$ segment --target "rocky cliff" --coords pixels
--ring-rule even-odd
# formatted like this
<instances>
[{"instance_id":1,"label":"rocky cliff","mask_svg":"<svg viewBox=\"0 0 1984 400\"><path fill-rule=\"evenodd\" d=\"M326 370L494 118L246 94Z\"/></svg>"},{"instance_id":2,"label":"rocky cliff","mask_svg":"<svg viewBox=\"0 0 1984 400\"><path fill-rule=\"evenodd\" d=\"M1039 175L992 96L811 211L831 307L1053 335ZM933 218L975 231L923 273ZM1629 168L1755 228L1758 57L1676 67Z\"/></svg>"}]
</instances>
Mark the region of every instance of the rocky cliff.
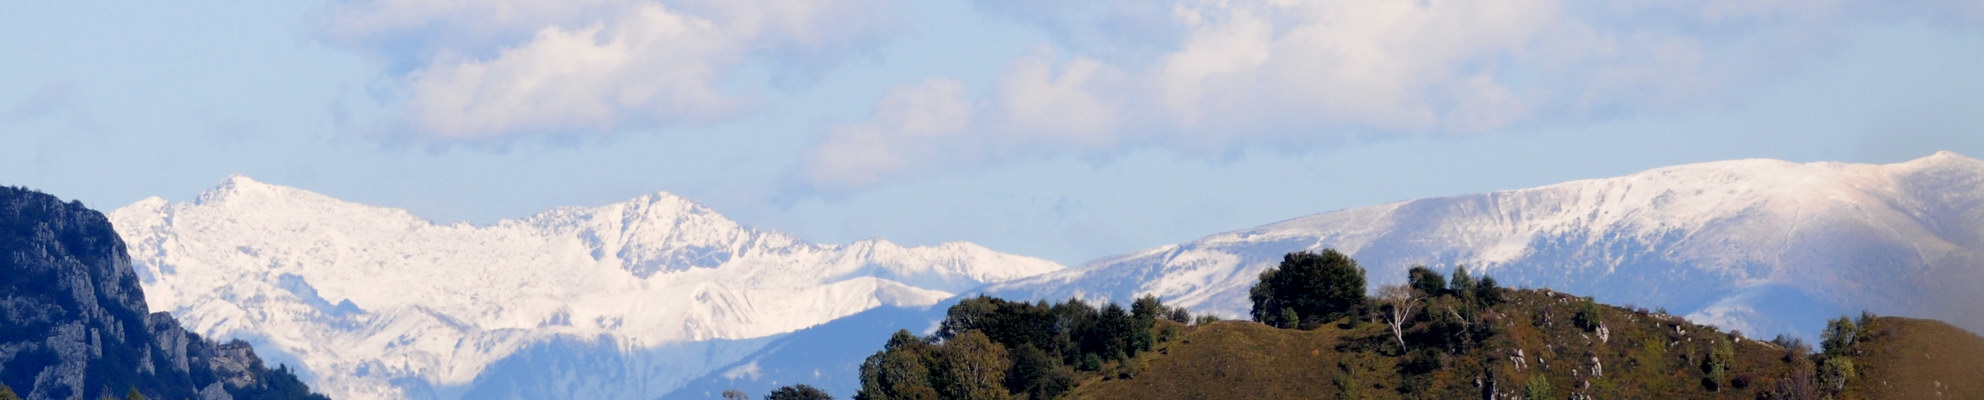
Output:
<instances>
[{"instance_id":1,"label":"rocky cliff","mask_svg":"<svg viewBox=\"0 0 1984 400\"><path fill-rule=\"evenodd\" d=\"M216 343L187 331L168 313L150 313L123 243L104 215L77 202L64 203L54 196L21 188L0 187L0 381L28 400L120 397L134 389L149 399L260 399L311 398L308 392L286 368L270 371L245 343Z\"/></svg>"}]
</instances>

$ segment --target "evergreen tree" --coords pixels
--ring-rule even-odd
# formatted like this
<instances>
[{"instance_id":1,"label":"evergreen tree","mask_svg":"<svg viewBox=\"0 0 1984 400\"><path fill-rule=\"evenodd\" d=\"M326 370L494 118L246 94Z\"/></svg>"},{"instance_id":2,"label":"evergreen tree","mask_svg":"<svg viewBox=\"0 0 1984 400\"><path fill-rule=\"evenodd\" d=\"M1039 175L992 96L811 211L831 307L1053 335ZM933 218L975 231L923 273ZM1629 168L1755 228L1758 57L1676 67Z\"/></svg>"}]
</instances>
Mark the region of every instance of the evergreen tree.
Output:
<instances>
[{"instance_id":1,"label":"evergreen tree","mask_svg":"<svg viewBox=\"0 0 1984 400\"><path fill-rule=\"evenodd\" d=\"M1445 278L1442 274L1422 265L1411 267L1408 271L1408 279L1410 287L1421 292L1423 296L1432 297L1447 294L1447 283Z\"/></svg>"},{"instance_id":2,"label":"evergreen tree","mask_svg":"<svg viewBox=\"0 0 1984 400\"><path fill-rule=\"evenodd\" d=\"M1156 321L1164 312L1165 307L1159 299L1151 295L1146 295L1137 299L1132 305L1132 326L1129 332L1130 355L1151 349L1155 343L1155 339L1153 331Z\"/></svg>"},{"instance_id":3,"label":"evergreen tree","mask_svg":"<svg viewBox=\"0 0 1984 400\"><path fill-rule=\"evenodd\" d=\"M1483 276L1478 282L1475 289L1475 301L1480 304L1491 306L1498 304L1502 302L1502 289L1496 280L1491 276Z\"/></svg>"},{"instance_id":4,"label":"evergreen tree","mask_svg":"<svg viewBox=\"0 0 1984 400\"><path fill-rule=\"evenodd\" d=\"M1112 303L1104 307L1097 322L1097 328L1092 334L1092 342L1096 344L1091 349L1096 353L1109 360L1123 360L1134 354L1133 339L1135 335L1136 324L1132 317L1119 305Z\"/></svg>"},{"instance_id":5,"label":"evergreen tree","mask_svg":"<svg viewBox=\"0 0 1984 400\"><path fill-rule=\"evenodd\" d=\"M1449 290L1453 292L1456 296L1473 302L1475 298L1475 293L1478 288L1476 280L1471 276L1464 265L1456 266L1450 279Z\"/></svg>"}]
</instances>

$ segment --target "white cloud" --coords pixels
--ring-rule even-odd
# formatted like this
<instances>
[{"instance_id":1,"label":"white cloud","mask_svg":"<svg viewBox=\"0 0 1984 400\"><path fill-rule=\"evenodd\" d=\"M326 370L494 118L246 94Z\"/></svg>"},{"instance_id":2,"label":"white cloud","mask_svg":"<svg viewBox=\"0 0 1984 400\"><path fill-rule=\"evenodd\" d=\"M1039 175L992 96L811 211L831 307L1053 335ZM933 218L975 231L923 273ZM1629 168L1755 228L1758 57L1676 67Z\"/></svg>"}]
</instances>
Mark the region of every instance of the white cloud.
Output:
<instances>
[{"instance_id":1,"label":"white cloud","mask_svg":"<svg viewBox=\"0 0 1984 400\"><path fill-rule=\"evenodd\" d=\"M1819 58L1852 23L1884 22L1861 10L1887 3L1845 0L1798 2L1780 0L1571 2L1556 0L1471 1L1467 0L1392 1L1194 0L1077 3L979 0L978 9L1039 28L1055 39L1054 47L1013 60L993 88L966 98L978 117L943 144L976 143L981 149L947 148L986 161L1033 153L1107 154L1127 147L1158 146L1189 153L1220 152L1239 146L1264 143L1332 143L1354 134L1452 135L1485 132L1538 121L1601 118L1613 112L1697 107L1744 94L1756 83ZM888 163L849 163L821 150L801 163L815 187L855 187L959 163L955 158L933 166L896 153L927 153L935 143L912 135L875 135L870 148L854 149L847 140L828 140L838 151ZM1937 8L1977 9L1959 4L1908 4L1918 14L1934 14ZM848 129L889 125L869 120L835 128L833 137L847 136Z\"/></svg>"},{"instance_id":2,"label":"white cloud","mask_svg":"<svg viewBox=\"0 0 1984 400\"><path fill-rule=\"evenodd\" d=\"M810 68L825 68L880 41L892 28L883 0L763 1L510 0L481 2L438 0L335 1L323 12L325 39L332 44L364 53L388 64L392 88L401 103L395 131L452 142L501 140L527 135L587 135L684 123L718 122L745 112L769 77L739 76L737 71L760 67L775 74Z\"/></svg>"},{"instance_id":3,"label":"white cloud","mask_svg":"<svg viewBox=\"0 0 1984 400\"><path fill-rule=\"evenodd\" d=\"M969 131L975 112L966 95L963 83L949 79L931 79L916 84L894 87L881 100L868 121L833 128L824 140L807 154L798 175L811 184L825 187L870 186L910 169L979 158L986 147L981 143L964 143L978 138Z\"/></svg>"}]
</instances>

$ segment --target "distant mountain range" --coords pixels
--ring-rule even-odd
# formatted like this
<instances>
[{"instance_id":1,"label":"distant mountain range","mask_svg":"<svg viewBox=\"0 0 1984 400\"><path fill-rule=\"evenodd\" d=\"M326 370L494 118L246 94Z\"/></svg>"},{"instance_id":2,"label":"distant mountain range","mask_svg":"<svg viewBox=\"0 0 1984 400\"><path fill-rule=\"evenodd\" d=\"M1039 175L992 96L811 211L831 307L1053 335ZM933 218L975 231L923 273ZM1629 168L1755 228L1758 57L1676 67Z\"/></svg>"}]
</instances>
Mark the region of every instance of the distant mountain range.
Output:
<instances>
[{"instance_id":1,"label":"distant mountain range","mask_svg":"<svg viewBox=\"0 0 1984 400\"><path fill-rule=\"evenodd\" d=\"M1045 260L1002 254L966 242L910 248L875 239L843 245L814 245L785 234L746 228L701 205L673 195L657 194L599 207L554 209L523 220L506 220L487 226L437 225L400 210L352 203L234 175L189 203L172 203L153 197L115 211L109 216L130 247L133 263L153 306L173 312L202 335L245 338L273 358L304 366L319 390L340 399L507 397L538 393L605 398L650 398L760 347L771 337L879 306L924 306L982 285L1060 270L1062 266Z\"/></svg>"},{"instance_id":2,"label":"distant mountain range","mask_svg":"<svg viewBox=\"0 0 1984 400\"><path fill-rule=\"evenodd\" d=\"M1598 301L1657 309L1761 338L1783 333L1814 339L1825 319L1862 311L1941 319L1975 332L1984 332L1984 188L1984 162L1945 152L1907 162L1884 165L1738 160L1661 168L1621 177L1577 181L1536 188L1408 201L1322 213L1103 259L1066 270L990 286L971 292L1017 299L1062 300L1073 297L1124 303L1148 293L1199 312L1246 319L1249 290L1261 272L1289 252L1335 248L1359 260L1373 284L1400 283L1412 265L1468 266L1474 275L1489 274L1511 287L1550 288L1594 296ZM870 310L858 324L832 323L781 337L735 364L692 382L670 398L695 398L724 386L763 391L776 382L810 381L839 395L857 386L856 376L843 373L813 380L809 371L853 371L864 358L789 349L808 343L856 340L876 347L891 328L927 329L944 316L942 307Z\"/></svg>"},{"instance_id":3,"label":"distant mountain range","mask_svg":"<svg viewBox=\"0 0 1984 400\"><path fill-rule=\"evenodd\" d=\"M1756 334L1794 333L1813 338L1825 318L1866 310L1941 319L1984 332L1984 190L1984 162L1944 151L1922 159L1887 165L1739 160L1660 168L1623 177L1577 181L1537 188L1409 201L1323 213L1100 260L1081 267L990 287L983 291L1003 296L1036 298L1097 297L1125 301L1147 293L1193 309L1243 318L1249 307L1247 292L1260 272L1289 252L1335 248L1360 260L1374 282L1402 282L1410 265L1467 266L1476 274L1489 273L1511 286L1545 287L1595 295L1602 302L1664 309L1691 319Z\"/></svg>"},{"instance_id":4,"label":"distant mountain range","mask_svg":"<svg viewBox=\"0 0 1984 400\"><path fill-rule=\"evenodd\" d=\"M434 225L399 210L369 207L235 176L191 204L144 200L112 213L154 304L174 311L201 333L254 340L309 365L315 385L342 398L553 397L707 397L732 386L759 394L775 384L814 383L844 397L857 377L847 373L896 329L929 330L953 293L1059 300L1076 297L1124 302L1146 293L1203 312L1244 319L1249 285L1287 252L1336 248L1360 260L1375 285L1400 281L1410 265L1464 266L1512 285L1593 294L1599 301L1659 309L1761 338L1780 333L1812 337L1825 318L1869 309L1879 313L1943 319L1976 332L1984 329L1984 187L1984 162L1946 152L1921 159L1886 165L1739 160L1661 168L1627 176L1508 191L1408 201L1318 214L1107 258L1069 269L1038 259L1001 254L966 244L906 249L876 240L835 247L807 244L784 234L746 229L686 200L663 194L596 208L567 208L489 226Z\"/></svg>"}]
</instances>

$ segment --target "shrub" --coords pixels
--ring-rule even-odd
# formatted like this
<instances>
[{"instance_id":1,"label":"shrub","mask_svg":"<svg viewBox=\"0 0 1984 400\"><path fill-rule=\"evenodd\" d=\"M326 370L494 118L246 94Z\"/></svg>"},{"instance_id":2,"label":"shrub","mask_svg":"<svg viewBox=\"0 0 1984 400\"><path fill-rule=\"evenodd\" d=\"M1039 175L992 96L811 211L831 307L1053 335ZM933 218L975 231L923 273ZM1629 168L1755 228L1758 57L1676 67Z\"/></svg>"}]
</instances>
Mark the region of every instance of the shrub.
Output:
<instances>
[{"instance_id":1,"label":"shrub","mask_svg":"<svg viewBox=\"0 0 1984 400\"><path fill-rule=\"evenodd\" d=\"M1593 331L1600 327L1601 323L1600 308L1592 301L1586 300L1581 303L1573 317L1574 324L1579 328L1588 332Z\"/></svg>"},{"instance_id":2,"label":"shrub","mask_svg":"<svg viewBox=\"0 0 1984 400\"><path fill-rule=\"evenodd\" d=\"M1544 375L1540 374L1534 374L1527 382L1525 386L1525 399L1530 400L1537 400L1552 399L1556 398L1553 387Z\"/></svg>"}]
</instances>

